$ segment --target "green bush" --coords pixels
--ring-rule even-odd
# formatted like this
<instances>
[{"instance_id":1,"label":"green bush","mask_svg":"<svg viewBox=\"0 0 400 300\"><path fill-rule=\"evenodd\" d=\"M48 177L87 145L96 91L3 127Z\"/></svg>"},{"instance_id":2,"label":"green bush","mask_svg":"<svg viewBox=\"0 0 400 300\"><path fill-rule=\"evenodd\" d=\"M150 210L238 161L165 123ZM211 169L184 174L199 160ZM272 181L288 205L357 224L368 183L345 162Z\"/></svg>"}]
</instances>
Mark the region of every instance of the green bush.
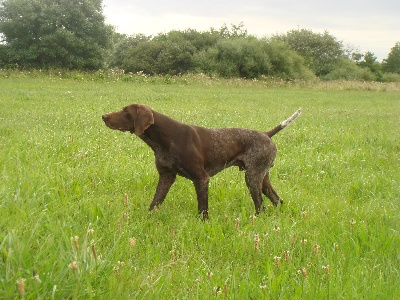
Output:
<instances>
[{"instance_id":1,"label":"green bush","mask_svg":"<svg viewBox=\"0 0 400 300\"><path fill-rule=\"evenodd\" d=\"M217 74L223 77L228 77L256 78L260 76L268 74L271 67L267 53L264 51L262 42L254 38L243 38L221 39L214 47L201 51L195 56L194 60L197 70L211 74Z\"/></svg>"},{"instance_id":2,"label":"green bush","mask_svg":"<svg viewBox=\"0 0 400 300\"><path fill-rule=\"evenodd\" d=\"M327 80L350 80L373 81L377 81L377 75L373 73L367 68L363 68L358 66L353 62L347 59L343 58L333 69L333 70L326 75L321 78Z\"/></svg>"},{"instance_id":3,"label":"green bush","mask_svg":"<svg viewBox=\"0 0 400 300\"><path fill-rule=\"evenodd\" d=\"M192 54L195 50L191 44L187 42L178 44L165 41L152 40L147 42L138 44L136 47L132 47L126 54L122 67L127 72L143 72L150 75L163 74L175 75L188 72L192 67Z\"/></svg>"},{"instance_id":4,"label":"green bush","mask_svg":"<svg viewBox=\"0 0 400 300\"><path fill-rule=\"evenodd\" d=\"M284 43L277 41L260 40L253 37L240 38L221 39L214 47L202 51L195 55L194 62L197 71L209 74L216 74L225 77L258 78L262 76L276 76L288 79L311 79L316 77L304 64L304 60Z\"/></svg>"},{"instance_id":5,"label":"green bush","mask_svg":"<svg viewBox=\"0 0 400 300\"><path fill-rule=\"evenodd\" d=\"M149 41L151 38L141 34L130 36L121 36L116 34L114 38L118 40L115 44L110 56L108 64L110 68L122 68L125 57L128 51L134 47L135 47L142 43Z\"/></svg>"},{"instance_id":6,"label":"green bush","mask_svg":"<svg viewBox=\"0 0 400 300\"><path fill-rule=\"evenodd\" d=\"M400 82L400 74L394 73L386 73L382 74L381 82L382 81L383 82Z\"/></svg>"},{"instance_id":7,"label":"green bush","mask_svg":"<svg viewBox=\"0 0 400 300\"><path fill-rule=\"evenodd\" d=\"M290 49L286 43L280 41L274 40L270 40L266 45L266 50L268 54L269 59L273 67L269 75L286 79L302 79L309 80L315 78L315 74L305 65L304 60L301 56L294 51Z\"/></svg>"}]
</instances>

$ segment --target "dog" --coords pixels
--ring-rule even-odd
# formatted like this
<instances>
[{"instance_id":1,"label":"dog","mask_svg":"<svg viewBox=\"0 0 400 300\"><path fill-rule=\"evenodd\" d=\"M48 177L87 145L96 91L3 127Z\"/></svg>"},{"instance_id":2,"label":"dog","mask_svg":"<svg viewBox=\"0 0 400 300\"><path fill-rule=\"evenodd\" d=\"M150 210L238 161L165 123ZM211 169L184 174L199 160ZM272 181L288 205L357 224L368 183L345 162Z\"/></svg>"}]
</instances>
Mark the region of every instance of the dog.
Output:
<instances>
[{"instance_id":1,"label":"dog","mask_svg":"<svg viewBox=\"0 0 400 300\"><path fill-rule=\"evenodd\" d=\"M227 167L237 166L240 170L245 171L245 180L255 206L255 213L259 214L262 204L262 194L266 195L275 206L283 202L273 188L269 176L270 168L273 167L277 149L271 138L289 124L300 115L301 109L297 110L293 115L268 132L239 128L206 128L198 126L185 124L160 113L143 104L132 104L125 107L120 111L104 114L102 118L106 126L112 129L134 134L144 141L154 152L156 168L159 174L159 178L155 194L149 208L150 211L161 204L164 200L177 175L182 176L192 181L196 190L198 205L198 213L204 219L208 219L208 187L210 178Z\"/></svg>"}]
</instances>

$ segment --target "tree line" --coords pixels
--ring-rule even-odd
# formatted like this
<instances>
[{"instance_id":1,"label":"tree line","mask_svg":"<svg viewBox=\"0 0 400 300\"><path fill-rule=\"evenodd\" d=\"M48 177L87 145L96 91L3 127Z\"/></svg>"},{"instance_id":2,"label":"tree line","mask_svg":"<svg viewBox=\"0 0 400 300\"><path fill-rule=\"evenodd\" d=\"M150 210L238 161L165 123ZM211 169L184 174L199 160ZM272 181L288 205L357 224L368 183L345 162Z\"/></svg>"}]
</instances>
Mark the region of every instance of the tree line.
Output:
<instances>
[{"instance_id":1,"label":"tree line","mask_svg":"<svg viewBox=\"0 0 400 300\"><path fill-rule=\"evenodd\" d=\"M176 30L152 36L147 36L142 34L124 35L117 33L113 27L105 23L101 0L0 0L0 68L94 70L109 68L118 68L132 73L142 72L149 75L176 75L188 73L200 73L225 77L257 78L264 77L276 77L284 79L308 79L319 78L329 80L341 79L371 81L400 81L400 42L396 43L385 60L378 62L374 53L370 52L363 54L345 47L342 42L328 32L316 33L307 29L298 29L264 38L259 38L248 33L243 24L229 26L224 25L217 29L211 28L207 31L198 31L194 29Z\"/></svg>"}]
</instances>

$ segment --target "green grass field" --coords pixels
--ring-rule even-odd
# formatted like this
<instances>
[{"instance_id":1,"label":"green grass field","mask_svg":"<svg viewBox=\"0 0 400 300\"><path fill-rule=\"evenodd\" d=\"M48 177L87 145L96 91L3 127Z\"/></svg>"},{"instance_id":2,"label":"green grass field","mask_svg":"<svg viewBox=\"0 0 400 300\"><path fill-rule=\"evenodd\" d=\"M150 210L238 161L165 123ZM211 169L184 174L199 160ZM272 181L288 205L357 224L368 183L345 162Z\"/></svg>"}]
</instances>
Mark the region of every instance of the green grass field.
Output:
<instances>
[{"instance_id":1,"label":"green grass field","mask_svg":"<svg viewBox=\"0 0 400 300\"><path fill-rule=\"evenodd\" d=\"M139 81L86 80L53 76L7 76L0 77L0 299L203 299L214 298L239 299L399 299L400 291L400 153L400 87L382 85L377 87L346 83L326 84L261 84L255 81L174 79ZM101 122L102 113L118 110L128 103L146 103L158 111L184 122L209 127L243 127L267 131L301 107L304 113L274 139L279 151L271 176L274 187L285 202L282 207L272 208L255 218L252 200L244 182L244 174L235 168L227 169L210 180L210 221L204 222L197 217L197 200L191 181L179 178L158 211L149 213L148 209L156 187L157 175L151 150L134 135L110 130Z\"/></svg>"}]
</instances>

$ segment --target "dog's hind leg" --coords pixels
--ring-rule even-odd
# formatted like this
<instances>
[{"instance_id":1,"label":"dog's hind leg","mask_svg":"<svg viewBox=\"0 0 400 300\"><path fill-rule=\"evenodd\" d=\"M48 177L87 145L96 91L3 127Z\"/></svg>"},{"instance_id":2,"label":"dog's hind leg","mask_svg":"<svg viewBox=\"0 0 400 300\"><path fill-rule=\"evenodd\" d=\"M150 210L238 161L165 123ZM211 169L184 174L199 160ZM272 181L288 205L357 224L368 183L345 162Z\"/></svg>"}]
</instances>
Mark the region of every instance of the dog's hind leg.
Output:
<instances>
[{"instance_id":1,"label":"dog's hind leg","mask_svg":"<svg viewBox=\"0 0 400 300\"><path fill-rule=\"evenodd\" d=\"M259 214L262 204L263 199L262 198L262 183L263 177L262 173L258 170L254 170L250 168L251 169L246 169L245 179L246 181L247 186L249 190L254 203L255 209L255 214Z\"/></svg>"},{"instance_id":2,"label":"dog's hind leg","mask_svg":"<svg viewBox=\"0 0 400 300\"><path fill-rule=\"evenodd\" d=\"M281 204L283 202L272 186L269 176L269 172L268 170L263 180L262 186L262 190L263 194L267 196L276 207L280 201Z\"/></svg>"}]
</instances>

